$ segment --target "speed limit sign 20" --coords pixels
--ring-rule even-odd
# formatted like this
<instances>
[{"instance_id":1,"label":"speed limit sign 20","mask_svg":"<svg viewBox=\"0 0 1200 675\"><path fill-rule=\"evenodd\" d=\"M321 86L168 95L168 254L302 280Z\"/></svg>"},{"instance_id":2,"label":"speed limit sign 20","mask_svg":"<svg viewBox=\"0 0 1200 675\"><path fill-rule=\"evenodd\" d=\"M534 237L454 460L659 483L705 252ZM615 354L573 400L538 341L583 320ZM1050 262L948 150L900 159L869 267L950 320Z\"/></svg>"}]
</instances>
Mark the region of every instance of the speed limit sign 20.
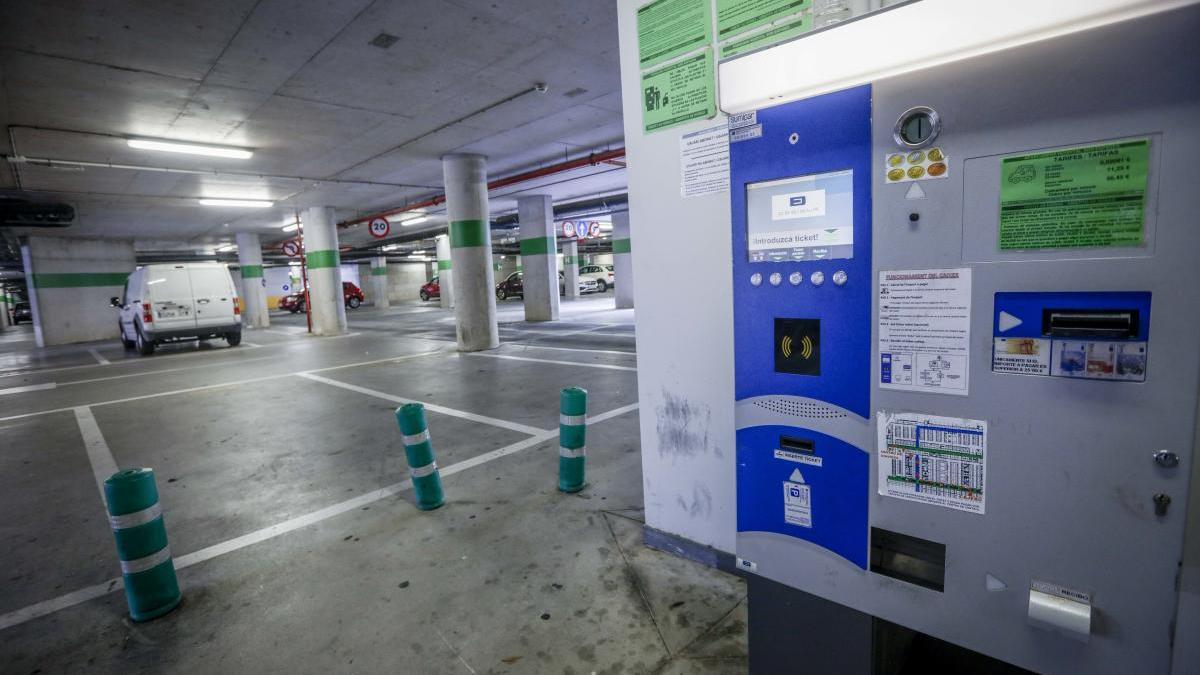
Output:
<instances>
[{"instance_id":1,"label":"speed limit sign 20","mask_svg":"<svg viewBox=\"0 0 1200 675\"><path fill-rule=\"evenodd\" d=\"M385 238L390 232L390 224L386 218L378 217L371 220L369 224L369 230L371 235L375 238Z\"/></svg>"}]
</instances>

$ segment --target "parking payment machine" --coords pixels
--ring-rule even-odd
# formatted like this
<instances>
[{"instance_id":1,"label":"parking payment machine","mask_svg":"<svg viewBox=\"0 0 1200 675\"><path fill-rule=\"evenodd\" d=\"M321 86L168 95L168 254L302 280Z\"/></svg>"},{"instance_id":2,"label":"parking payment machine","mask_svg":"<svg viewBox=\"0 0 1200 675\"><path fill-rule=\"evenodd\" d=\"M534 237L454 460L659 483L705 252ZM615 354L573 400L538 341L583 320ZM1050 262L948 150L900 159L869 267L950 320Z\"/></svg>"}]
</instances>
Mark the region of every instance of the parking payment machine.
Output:
<instances>
[{"instance_id":1,"label":"parking payment machine","mask_svg":"<svg viewBox=\"0 0 1200 675\"><path fill-rule=\"evenodd\" d=\"M754 583L763 580L1016 667L1043 673L1172 673L1175 643L1200 377L1200 189L1200 82L1185 62L1197 55L1184 34L1198 14L1188 9L928 69L754 111L756 130L730 145L737 445L737 564ZM803 646L805 617L776 613L766 633L751 604L751 663L766 639ZM877 632L860 646L883 661ZM1047 64L1087 64L1066 74Z\"/></svg>"}]
</instances>

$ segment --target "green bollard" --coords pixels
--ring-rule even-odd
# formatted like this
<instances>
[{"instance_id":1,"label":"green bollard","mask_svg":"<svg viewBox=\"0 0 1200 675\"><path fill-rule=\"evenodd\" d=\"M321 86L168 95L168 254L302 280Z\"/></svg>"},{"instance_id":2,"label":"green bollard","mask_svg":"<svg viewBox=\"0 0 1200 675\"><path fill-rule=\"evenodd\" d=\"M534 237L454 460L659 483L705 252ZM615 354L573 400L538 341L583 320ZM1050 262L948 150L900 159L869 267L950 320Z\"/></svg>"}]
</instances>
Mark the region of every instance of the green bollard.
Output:
<instances>
[{"instance_id":1,"label":"green bollard","mask_svg":"<svg viewBox=\"0 0 1200 675\"><path fill-rule=\"evenodd\" d=\"M123 577L125 592L132 620L141 622L156 618L169 612L181 602L181 596L164 526L153 470L149 468L123 470L114 474L104 482L104 492Z\"/></svg>"},{"instance_id":2,"label":"green bollard","mask_svg":"<svg viewBox=\"0 0 1200 675\"><path fill-rule=\"evenodd\" d=\"M559 428L560 438L559 461L559 490L568 493L579 492L585 485L585 446L586 424L587 390L576 387L562 389L560 400L560 421Z\"/></svg>"},{"instance_id":3,"label":"green bollard","mask_svg":"<svg viewBox=\"0 0 1200 675\"><path fill-rule=\"evenodd\" d=\"M418 403L409 403L398 408L395 413L402 435L418 508L422 510L432 510L444 505L444 493L426 422L424 406Z\"/></svg>"}]
</instances>

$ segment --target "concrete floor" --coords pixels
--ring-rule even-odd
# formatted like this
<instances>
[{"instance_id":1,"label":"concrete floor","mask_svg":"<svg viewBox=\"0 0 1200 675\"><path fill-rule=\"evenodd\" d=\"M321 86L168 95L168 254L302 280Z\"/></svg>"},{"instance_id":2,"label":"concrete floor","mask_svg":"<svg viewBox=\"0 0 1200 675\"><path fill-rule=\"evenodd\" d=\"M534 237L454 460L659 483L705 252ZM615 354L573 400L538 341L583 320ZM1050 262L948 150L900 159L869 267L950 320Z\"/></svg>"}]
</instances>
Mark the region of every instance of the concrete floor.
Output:
<instances>
[{"instance_id":1,"label":"concrete floor","mask_svg":"<svg viewBox=\"0 0 1200 675\"><path fill-rule=\"evenodd\" d=\"M744 584L736 577L642 546L642 503L632 311L615 311L610 294L564 303L561 322L525 324L520 302L500 303L502 347L480 355L455 352L453 316L431 303L349 311L350 335L330 339L304 336L302 315L273 314L271 329L246 332L242 346L230 349L222 341L166 347L147 359L125 351L115 342L36 350L28 325L0 333L0 560L5 572L0 594L0 673L118 672L652 673L743 673L746 669ZM127 616L117 560L96 480L113 467L150 466L156 470L165 520L185 600L178 610L156 621L133 625ZM406 399L424 401L447 495L447 506L429 513L414 508L393 408ZM573 384L589 389L588 488L570 497L556 491L558 390ZM94 417L101 437L85 432L87 413Z\"/></svg>"}]
</instances>

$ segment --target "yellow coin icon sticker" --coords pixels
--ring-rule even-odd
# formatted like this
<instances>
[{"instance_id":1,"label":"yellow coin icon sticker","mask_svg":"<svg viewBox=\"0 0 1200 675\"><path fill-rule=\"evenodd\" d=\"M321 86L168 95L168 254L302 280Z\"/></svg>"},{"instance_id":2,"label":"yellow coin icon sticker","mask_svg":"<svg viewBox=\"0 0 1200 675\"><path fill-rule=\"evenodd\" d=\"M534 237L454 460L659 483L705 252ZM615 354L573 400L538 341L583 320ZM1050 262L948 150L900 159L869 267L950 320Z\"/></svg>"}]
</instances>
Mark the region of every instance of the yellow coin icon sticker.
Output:
<instances>
[{"instance_id":1,"label":"yellow coin icon sticker","mask_svg":"<svg viewBox=\"0 0 1200 675\"><path fill-rule=\"evenodd\" d=\"M889 166L894 167L898 167L903 163L904 159L904 155L900 154L894 154L889 156L887 162Z\"/></svg>"},{"instance_id":2,"label":"yellow coin icon sticker","mask_svg":"<svg viewBox=\"0 0 1200 675\"><path fill-rule=\"evenodd\" d=\"M903 179L905 175L905 171L900 168L896 168L888 171L887 176L888 180L893 181L897 181Z\"/></svg>"},{"instance_id":3,"label":"yellow coin icon sticker","mask_svg":"<svg viewBox=\"0 0 1200 675\"><path fill-rule=\"evenodd\" d=\"M925 173L925 169L920 166L911 166L907 171L907 176L911 179L918 179L922 177Z\"/></svg>"},{"instance_id":4,"label":"yellow coin icon sticker","mask_svg":"<svg viewBox=\"0 0 1200 675\"><path fill-rule=\"evenodd\" d=\"M932 162L939 162L944 159L944 155L941 149L936 147L929 150L928 155L928 159Z\"/></svg>"},{"instance_id":5,"label":"yellow coin icon sticker","mask_svg":"<svg viewBox=\"0 0 1200 675\"><path fill-rule=\"evenodd\" d=\"M918 164L924 161L925 157L925 153L921 151L914 151L908 154L907 159L910 164Z\"/></svg>"}]
</instances>

